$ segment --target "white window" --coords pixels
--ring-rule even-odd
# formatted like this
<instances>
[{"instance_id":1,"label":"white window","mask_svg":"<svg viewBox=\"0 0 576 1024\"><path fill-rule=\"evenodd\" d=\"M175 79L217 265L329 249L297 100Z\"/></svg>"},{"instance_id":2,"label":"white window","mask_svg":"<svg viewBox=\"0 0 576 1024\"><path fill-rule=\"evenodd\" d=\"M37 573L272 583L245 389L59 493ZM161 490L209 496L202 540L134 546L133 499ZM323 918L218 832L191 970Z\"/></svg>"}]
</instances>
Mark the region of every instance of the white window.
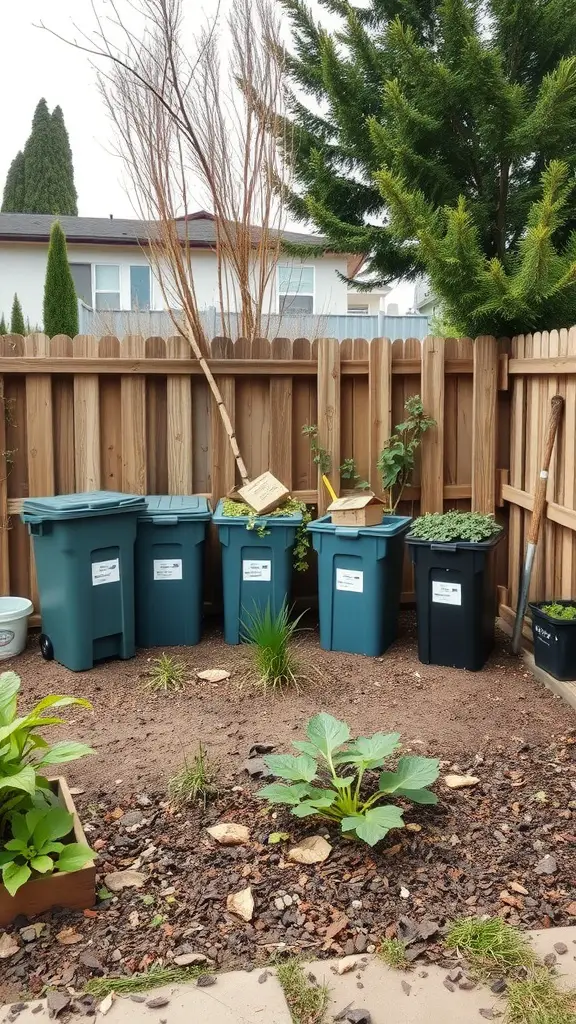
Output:
<instances>
[{"instance_id":1,"label":"white window","mask_svg":"<svg viewBox=\"0 0 576 1024\"><path fill-rule=\"evenodd\" d=\"M314 298L315 268L310 266L278 266L278 303L279 313L286 313L292 315L312 314L314 310Z\"/></svg>"},{"instance_id":2,"label":"white window","mask_svg":"<svg viewBox=\"0 0 576 1024\"><path fill-rule=\"evenodd\" d=\"M149 266L130 266L130 275L131 309L135 311L151 310L151 272Z\"/></svg>"},{"instance_id":3,"label":"white window","mask_svg":"<svg viewBox=\"0 0 576 1024\"><path fill-rule=\"evenodd\" d=\"M366 302L366 304L356 304L348 306L348 315L361 316L369 315L369 306Z\"/></svg>"},{"instance_id":4,"label":"white window","mask_svg":"<svg viewBox=\"0 0 576 1024\"><path fill-rule=\"evenodd\" d=\"M120 310L120 269L118 265L95 265L95 283L94 287L95 297L95 309L100 310L111 309Z\"/></svg>"}]
</instances>

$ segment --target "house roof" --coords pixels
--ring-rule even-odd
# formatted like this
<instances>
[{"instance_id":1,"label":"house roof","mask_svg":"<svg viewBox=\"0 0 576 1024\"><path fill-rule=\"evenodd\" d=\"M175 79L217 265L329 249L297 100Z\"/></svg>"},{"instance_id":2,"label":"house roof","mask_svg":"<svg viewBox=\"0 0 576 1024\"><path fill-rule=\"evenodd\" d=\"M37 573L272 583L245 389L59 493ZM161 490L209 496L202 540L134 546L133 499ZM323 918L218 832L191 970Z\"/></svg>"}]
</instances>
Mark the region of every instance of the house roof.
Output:
<instances>
[{"instance_id":1,"label":"house roof","mask_svg":"<svg viewBox=\"0 0 576 1024\"><path fill-rule=\"evenodd\" d=\"M48 241L53 221L59 220L69 243L117 245L147 245L151 231L155 230L156 222L131 219L102 218L42 215L38 214L2 213L0 217L0 241L37 242ZM213 248L216 242L215 217L204 210L177 219L178 231L183 242L187 239L191 246L201 248ZM285 230L281 236L290 243L324 246L327 241L321 236ZM255 243L258 239L259 228L254 228Z\"/></svg>"}]
</instances>

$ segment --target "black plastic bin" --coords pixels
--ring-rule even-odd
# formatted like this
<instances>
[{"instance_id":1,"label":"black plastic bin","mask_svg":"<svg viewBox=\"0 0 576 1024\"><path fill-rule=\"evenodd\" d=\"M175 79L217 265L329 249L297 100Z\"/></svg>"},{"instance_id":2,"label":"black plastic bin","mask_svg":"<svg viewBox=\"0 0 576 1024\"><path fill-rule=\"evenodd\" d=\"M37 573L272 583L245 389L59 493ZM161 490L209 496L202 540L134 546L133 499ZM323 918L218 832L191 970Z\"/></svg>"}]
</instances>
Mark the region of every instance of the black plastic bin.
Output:
<instances>
[{"instance_id":1,"label":"black plastic bin","mask_svg":"<svg viewBox=\"0 0 576 1024\"><path fill-rule=\"evenodd\" d=\"M560 681L576 680L576 620L563 620L555 618L543 611L542 606L553 603L565 606L574 606L574 600L560 600L555 602L547 601L529 604L532 615L532 624L535 664Z\"/></svg>"},{"instance_id":2,"label":"black plastic bin","mask_svg":"<svg viewBox=\"0 0 576 1024\"><path fill-rule=\"evenodd\" d=\"M407 536L406 540L414 566L417 614L418 655L421 662L478 671L483 667L493 647L496 611L495 550L503 535L503 531L482 542L463 542L437 543Z\"/></svg>"}]
</instances>

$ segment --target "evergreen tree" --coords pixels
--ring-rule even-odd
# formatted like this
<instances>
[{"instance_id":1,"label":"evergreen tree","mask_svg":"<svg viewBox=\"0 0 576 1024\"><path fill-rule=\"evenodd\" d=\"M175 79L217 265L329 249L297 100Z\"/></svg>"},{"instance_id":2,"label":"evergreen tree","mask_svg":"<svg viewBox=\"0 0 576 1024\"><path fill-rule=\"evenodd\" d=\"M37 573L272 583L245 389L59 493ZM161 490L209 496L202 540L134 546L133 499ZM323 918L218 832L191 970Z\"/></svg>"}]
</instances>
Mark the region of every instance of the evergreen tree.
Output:
<instances>
[{"instance_id":1,"label":"evergreen tree","mask_svg":"<svg viewBox=\"0 0 576 1024\"><path fill-rule=\"evenodd\" d=\"M340 16L340 29L331 36L316 24L304 0L280 0L292 20L294 46L286 61L292 80L292 157L297 185L287 199L294 215L312 221L328 237L328 249L365 254L372 274L381 282L430 271L429 232L443 240L446 258L458 259L462 270L467 260L496 258L508 276L523 257L520 245L541 215L541 174L552 160L565 160L570 177L576 166L576 20L576 0L370 0L366 7L355 7L346 0L319 0L327 10ZM562 214L555 222L549 244L563 252L576 225L576 193L564 180ZM413 209L403 225L401 205L410 196L419 203L420 229L412 235L408 229ZM462 208L468 218L466 239L458 238L457 227ZM433 282L443 298L438 276Z\"/></svg>"},{"instance_id":2,"label":"evergreen tree","mask_svg":"<svg viewBox=\"0 0 576 1024\"><path fill-rule=\"evenodd\" d=\"M11 314L11 318L10 333L25 336L26 332L24 319L20 302L16 293L14 297Z\"/></svg>"},{"instance_id":3,"label":"evergreen tree","mask_svg":"<svg viewBox=\"0 0 576 1024\"><path fill-rule=\"evenodd\" d=\"M3 336L7 334L7 330L4 313L0 318L0 336Z\"/></svg>"},{"instance_id":4,"label":"evergreen tree","mask_svg":"<svg viewBox=\"0 0 576 1024\"><path fill-rule=\"evenodd\" d=\"M20 150L10 165L4 189L1 212L5 213L16 212L22 212L24 204L25 198L24 155Z\"/></svg>"},{"instance_id":5,"label":"evergreen tree","mask_svg":"<svg viewBox=\"0 0 576 1024\"><path fill-rule=\"evenodd\" d=\"M67 256L66 238L59 222L52 225L48 255L44 295L44 331L50 338L60 333L73 337L79 333L77 298Z\"/></svg>"},{"instance_id":6,"label":"evergreen tree","mask_svg":"<svg viewBox=\"0 0 576 1024\"><path fill-rule=\"evenodd\" d=\"M51 118L51 142L54 164L58 168L59 182L58 208L50 211L57 214L76 216L78 212L77 207L77 194L74 182L74 174L72 153L61 107L56 105Z\"/></svg>"}]
</instances>

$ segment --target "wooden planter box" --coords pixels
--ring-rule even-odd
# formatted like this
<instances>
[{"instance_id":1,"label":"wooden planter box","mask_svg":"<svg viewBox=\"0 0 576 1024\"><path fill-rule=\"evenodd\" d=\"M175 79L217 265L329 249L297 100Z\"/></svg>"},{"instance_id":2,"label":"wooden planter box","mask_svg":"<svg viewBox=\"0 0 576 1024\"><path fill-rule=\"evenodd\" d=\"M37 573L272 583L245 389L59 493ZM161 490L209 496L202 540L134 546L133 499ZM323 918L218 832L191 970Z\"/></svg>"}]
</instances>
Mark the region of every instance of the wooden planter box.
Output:
<instances>
[{"instance_id":1,"label":"wooden planter box","mask_svg":"<svg viewBox=\"0 0 576 1024\"><path fill-rule=\"evenodd\" d=\"M55 907L81 910L93 907L95 900L95 881L96 871L94 862L90 862L78 872L56 873L47 877L31 880L21 887L14 896L10 896L4 887L0 884L0 927L8 926L19 914L31 918ZM54 781L56 790L62 804L73 816L74 841L81 843L87 842L68 787L64 778L60 778Z\"/></svg>"}]
</instances>

